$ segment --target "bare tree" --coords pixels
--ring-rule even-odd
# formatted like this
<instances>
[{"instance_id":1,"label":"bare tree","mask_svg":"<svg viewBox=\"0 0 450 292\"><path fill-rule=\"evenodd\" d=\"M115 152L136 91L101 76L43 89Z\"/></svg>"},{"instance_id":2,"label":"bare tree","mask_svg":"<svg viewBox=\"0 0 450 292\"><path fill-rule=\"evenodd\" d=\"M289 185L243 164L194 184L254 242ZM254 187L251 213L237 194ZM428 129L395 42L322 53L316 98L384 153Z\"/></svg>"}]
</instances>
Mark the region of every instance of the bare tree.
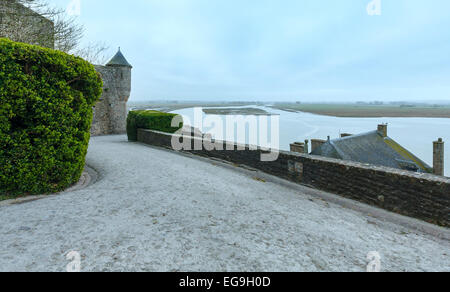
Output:
<instances>
[{"instance_id":1,"label":"bare tree","mask_svg":"<svg viewBox=\"0 0 450 292\"><path fill-rule=\"evenodd\" d=\"M74 54L84 58L93 63L104 63L103 53L109 48L103 44L90 44L85 47L79 46L84 34L84 27L76 22L76 18L67 14L64 9L56 8L51 6L44 0L0 0L0 37L6 37L16 41L29 43L53 48L68 53Z\"/></svg>"},{"instance_id":2,"label":"bare tree","mask_svg":"<svg viewBox=\"0 0 450 292\"><path fill-rule=\"evenodd\" d=\"M79 56L88 61L94 64L104 64L108 61L107 58L104 53L110 48L105 44L103 43L90 43L78 49L73 53L78 56Z\"/></svg>"}]
</instances>

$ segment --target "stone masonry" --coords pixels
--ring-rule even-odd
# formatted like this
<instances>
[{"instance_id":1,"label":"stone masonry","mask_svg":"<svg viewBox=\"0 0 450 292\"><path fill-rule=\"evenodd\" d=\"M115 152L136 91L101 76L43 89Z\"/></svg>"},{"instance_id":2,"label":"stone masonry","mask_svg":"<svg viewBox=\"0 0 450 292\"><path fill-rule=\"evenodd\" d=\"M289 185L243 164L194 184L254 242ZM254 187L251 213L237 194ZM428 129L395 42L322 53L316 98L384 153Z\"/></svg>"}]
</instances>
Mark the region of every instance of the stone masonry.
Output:
<instances>
[{"instance_id":1,"label":"stone masonry","mask_svg":"<svg viewBox=\"0 0 450 292\"><path fill-rule=\"evenodd\" d=\"M22 42L50 48L54 48L54 23L48 19L42 16L30 9L18 3L14 0L0 0L0 37L7 38L17 42Z\"/></svg>"},{"instance_id":2,"label":"stone masonry","mask_svg":"<svg viewBox=\"0 0 450 292\"><path fill-rule=\"evenodd\" d=\"M116 55L104 66L99 65L95 66L97 72L100 74L104 84L103 89L103 93L99 101L94 108L93 123L91 129L91 135L96 136L101 135L118 134L122 134L126 132L126 125L127 109L126 104L130 96L131 88L131 71L132 67L119 50ZM5 37L14 41L54 48L54 26L53 22L13 0L0 0L0 37Z\"/></svg>"},{"instance_id":3,"label":"stone masonry","mask_svg":"<svg viewBox=\"0 0 450 292\"><path fill-rule=\"evenodd\" d=\"M252 150L248 145L244 145L244 150L240 151L234 142L215 141L219 149L234 149L230 150L184 150L186 152L216 159L228 161L236 165L244 165L284 179L288 180L370 205L376 206L390 211L442 226L450 227L450 178L426 174L422 174L391 168L298 153L281 151L277 160L272 162L261 162L262 149ZM198 140L202 143L201 139L184 136L185 137L150 130L138 129L138 141L151 145L172 149L172 138L181 139L194 149L194 140Z\"/></svg>"},{"instance_id":4,"label":"stone masonry","mask_svg":"<svg viewBox=\"0 0 450 292\"><path fill-rule=\"evenodd\" d=\"M103 81L103 93L99 101L94 108L94 113L93 122L91 130L91 135L96 136L100 135L121 134L126 133L126 128L127 108L126 104L130 96L131 88L131 71L132 67L126 60L119 49L118 53L111 60L106 66L95 66L96 70L100 74Z\"/></svg>"},{"instance_id":5,"label":"stone masonry","mask_svg":"<svg viewBox=\"0 0 450 292\"><path fill-rule=\"evenodd\" d=\"M437 175L444 176L444 143L442 138L439 138L437 141L433 142L433 173Z\"/></svg>"}]
</instances>

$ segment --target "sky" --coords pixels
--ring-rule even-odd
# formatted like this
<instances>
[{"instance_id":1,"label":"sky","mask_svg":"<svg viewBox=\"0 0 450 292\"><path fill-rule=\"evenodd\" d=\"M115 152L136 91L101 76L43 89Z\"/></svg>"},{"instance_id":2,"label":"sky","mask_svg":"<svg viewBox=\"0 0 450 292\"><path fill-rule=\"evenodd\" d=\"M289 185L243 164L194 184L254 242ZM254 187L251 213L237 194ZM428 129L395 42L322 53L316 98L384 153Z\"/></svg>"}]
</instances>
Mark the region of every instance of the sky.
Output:
<instances>
[{"instance_id":1,"label":"sky","mask_svg":"<svg viewBox=\"0 0 450 292\"><path fill-rule=\"evenodd\" d=\"M119 46L127 59L134 66L131 101L164 100L236 101L301 101L305 102L326 101L450 101L450 0L377 0L381 5L370 5L369 14L367 7L372 0L134 0L127 1L109 0L49 0L51 4L65 8L70 7L69 12L79 14L78 21L86 27L84 43L103 42L111 47L107 54L112 57Z\"/></svg>"}]
</instances>

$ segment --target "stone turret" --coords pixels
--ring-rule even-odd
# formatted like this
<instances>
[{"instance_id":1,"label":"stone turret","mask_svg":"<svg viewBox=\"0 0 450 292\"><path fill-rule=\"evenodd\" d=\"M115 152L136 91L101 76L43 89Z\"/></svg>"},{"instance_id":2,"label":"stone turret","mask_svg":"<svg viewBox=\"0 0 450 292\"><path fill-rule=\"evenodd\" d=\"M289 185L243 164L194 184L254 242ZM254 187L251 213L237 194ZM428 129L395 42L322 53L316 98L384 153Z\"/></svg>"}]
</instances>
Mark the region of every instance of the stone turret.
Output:
<instances>
[{"instance_id":1,"label":"stone turret","mask_svg":"<svg viewBox=\"0 0 450 292\"><path fill-rule=\"evenodd\" d=\"M120 47L116 55L105 65L112 69L112 68L116 70L116 87L118 91L120 100L127 102L130 95L131 89L131 69L134 68L130 65L121 52Z\"/></svg>"},{"instance_id":2,"label":"stone turret","mask_svg":"<svg viewBox=\"0 0 450 292\"><path fill-rule=\"evenodd\" d=\"M95 107L94 110L94 119L91 131L92 135L122 134L126 132L126 127L127 109L126 104L130 96L131 90L131 73L132 67L126 59L119 48L119 49L115 56L104 66L96 66L96 70L100 73L104 84L102 97Z\"/></svg>"}]
</instances>

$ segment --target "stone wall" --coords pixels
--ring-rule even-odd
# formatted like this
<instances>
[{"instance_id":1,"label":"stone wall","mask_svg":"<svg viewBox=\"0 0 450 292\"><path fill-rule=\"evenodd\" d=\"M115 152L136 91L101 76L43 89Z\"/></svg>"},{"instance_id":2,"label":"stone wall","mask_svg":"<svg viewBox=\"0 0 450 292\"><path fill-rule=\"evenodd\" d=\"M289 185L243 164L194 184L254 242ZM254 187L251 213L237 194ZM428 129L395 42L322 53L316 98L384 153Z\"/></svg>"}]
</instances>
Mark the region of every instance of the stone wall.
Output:
<instances>
[{"instance_id":1,"label":"stone wall","mask_svg":"<svg viewBox=\"0 0 450 292\"><path fill-rule=\"evenodd\" d=\"M260 158L263 150L251 151L247 145L244 151L236 151L237 144L216 141L217 144L222 144L223 149L227 149L227 145L236 149L229 151L207 150L187 151L195 154L222 159L227 161L252 167L272 175L358 201L404 215L416 218L445 227L450 227L450 179L428 174L423 174L370 165L296 153L282 151L276 161L270 162L262 162ZM148 130L138 129L138 141L151 145L172 149L171 143L173 135ZM194 140L201 143L198 138L188 139L188 143L193 144ZM184 139L176 135L180 139Z\"/></svg>"},{"instance_id":2,"label":"stone wall","mask_svg":"<svg viewBox=\"0 0 450 292\"><path fill-rule=\"evenodd\" d=\"M122 134L126 132L126 125L127 109L126 104L130 96L131 88L131 68L126 66L110 66L95 66L97 71L101 76L104 84L102 96L94 108L93 123L91 129L91 135L96 136L101 135L118 134ZM54 26L53 22L20 4L17 3L13 0L0 0L0 37L5 37L14 41L54 48Z\"/></svg>"},{"instance_id":3,"label":"stone wall","mask_svg":"<svg viewBox=\"0 0 450 292\"><path fill-rule=\"evenodd\" d=\"M54 26L53 22L22 5L12 0L0 0L0 37L8 38L14 41L32 44L50 48L54 48Z\"/></svg>"},{"instance_id":4,"label":"stone wall","mask_svg":"<svg viewBox=\"0 0 450 292\"><path fill-rule=\"evenodd\" d=\"M126 104L130 96L131 88L131 69L126 67L95 66L96 70L100 74L103 81L103 94L99 101L94 108L94 112L93 123L91 129L91 135L96 136L101 135L118 134L122 134L126 132L126 127L127 109Z\"/></svg>"}]
</instances>

